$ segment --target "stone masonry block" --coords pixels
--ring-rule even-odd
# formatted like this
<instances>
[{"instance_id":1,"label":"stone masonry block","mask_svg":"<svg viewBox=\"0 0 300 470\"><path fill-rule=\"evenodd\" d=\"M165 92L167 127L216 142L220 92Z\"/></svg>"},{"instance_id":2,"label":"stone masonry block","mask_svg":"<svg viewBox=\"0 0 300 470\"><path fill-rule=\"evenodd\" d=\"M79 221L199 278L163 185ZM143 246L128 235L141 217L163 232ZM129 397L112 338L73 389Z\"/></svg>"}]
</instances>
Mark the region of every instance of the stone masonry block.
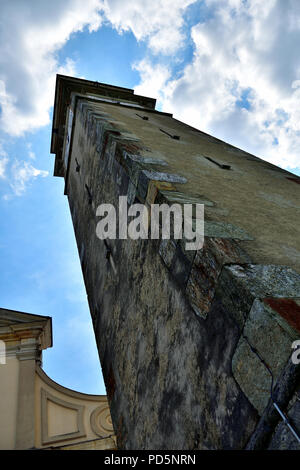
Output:
<instances>
[{"instance_id":1,"label":"stone masonry block","mask_svg":"<svg viewBox=\"0 0 300 470\"><path fill-rule=\"evenodd\" d=\"M246 263L250 261L248 256L242 250L237 243L231 240L219 238L207 238L206 236L203 248L197 252L187 284L186 293L193 308L196 314L202 318L206 318L208 312L215 294L216 285L223 265L230 263Z\"/></svg>"},{"instance_id":2,"label":"stone masonry block","mask_svg":"<svg viewBox=\"0 0 300 470\"><path fill-rule=\"evenodd\" d=\"M242 329L253 303L256 298L295 298L300 297L300 275L289 267L273 265L259 265L248 264L244 265L233 265L225 266L220 276L217 287L216 292L221 299L224 306L239 326Z\"/></svg>"},{"instance_id":3,"label":"stone masonry block","mask_svg":"<svg viewBox=\"0 0 300 470\"><path fill-rule=\"evenodd\" d=\"M266 363L270 369L273 375L275 383L290 357L292 349L291 348L293 341L300 338L300 329L298 332L293 322L289 322L289 318L286 314L286 319L269 305L280 301L281 304L289 303L289 299L271 299L255 299L244 327L243 334L240 339L232 361L232 370L235 378L244 392L260 414L262 414L269 400L271 393L271 375L258 357L250 348L249 343L255 348L259 355ZM291 300L295 307L295 312L300 318L299 311L299 307L295 301Z\"/></svg>"},{"instance_id":4,"label":"stone masonry block","mask_svg":"<svg viewBox=\"0 0 300 470\"><path fill-rule=\"evenodd\" d=\"M176 241L175 241L171 239L169 240L165 239L167 240L162 240L159 247L159 253L168 269L170 268L176 251Z\"/></svg>"}]
</instances>

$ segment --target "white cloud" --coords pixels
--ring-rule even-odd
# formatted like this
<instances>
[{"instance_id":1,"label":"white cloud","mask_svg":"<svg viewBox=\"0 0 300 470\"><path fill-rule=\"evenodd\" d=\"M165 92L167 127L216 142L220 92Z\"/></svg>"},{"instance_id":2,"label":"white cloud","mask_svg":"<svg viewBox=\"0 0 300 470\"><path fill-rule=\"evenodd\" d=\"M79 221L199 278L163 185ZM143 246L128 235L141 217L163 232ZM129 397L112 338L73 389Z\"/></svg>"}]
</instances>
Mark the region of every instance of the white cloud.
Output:
<instances>
[{"instance_id":1,"label":"white cloud","mask_svg":"<svg viewBox=\"0 0 300 470\"><path fill-rule=\"evenodd\" d=\"M192 61L185 65L180 78L166 81L159 94L163 99L163 109L174 113L176 117L196 127L269 160L278 165L288 168L296 168L299 164L300 134L300 57L298 51L300 40L300 4L298 0L271 0L264 2L257 0L205 0L211 14L207 20L194 26L191 30L191 35L194 45L194 55ZM142 90L145 84L151 95L151 64L147 63L147 75L141 74L142 81L139 86ZM152 67L153 77L158 66L156 65Z\"/></svg>"},{"instance_id":2,"label":"white cloud","mask_svg":"<svg viewBox=\"0 0 300 470\"><path fill-rule=\"evenodd\" d=\"M36 158L36 156L33 150L32 149L32 145L29 141L26 145L28 154L28 156L31 160L35 160Z\"/></svg>"},{"instance_id":3,"label":"white cloud","mask_svg":"<svg viewBox=\"0 0 300 470\"><path fill-rule=\"evenodd\" d=\"M7 157L8 155L4 148L4 144L1 140L0 143L0 157Z\"/></svg>"},{"instance_id":4,"label":"white cloud","mask_svg":"<svg viewBox=\"0 0 300 470\"><path fill-rule=\"evenodd\" d=\"M69 59L61 67L58 63L56 53L64 44L73 32L80 31L87 25L92 29L100 25L98 12L100 4L99 0L85 0L84 7L82 0L67 0L63 2L59 0L30 0L30 2L22 0L1 0L1 17L6 21L1 21L0 36L0 129L11 135L16 136L22 135L26 131L31 131L49 123L49 110L53 103L56 73L75 74L75 64Z\"/></svg>"},{"instance_id":5,"label":"white cloud","mask_svg":"<svg viewBox=\"0 0 300 470\"><path fill-rule=\"evenodd\" d=\"M1 0L1 17L6 19L0 23L0 129L13 136L20 136L26 131L35 130L49 122L49 110L53 103L56 73L75 75L75 63L69 59L62 65L58 64L57 53L74 32L82 31L86 26L90 32L96 31L105 19L111 22L112 26L120 32L131 30L138 40L147 40L150 48L154 51L167 53L174 52L182 46L183 36L181 29L183 25L183 10L196 0L150 0L126 2L122 0L83 0L54 0L50 2L46 0Z\"/></svg>"},{"instance_id":6,"label":"white cloud","mask_svg":"<svg viewBox=\"0 0 300 470\"><path fill-rule=\"evenodd\" d=\"M147 59L143 59L142 61L133 65L133 69L137 70L139 72L141 79L141 84L135 87L135 93L146 96L150 96L159 100L159 101L163 101L164 98L163 91L165 89L167 81L171 78L171 73L167 66L159 64L152 66L151 62Z\"/></svg>"},{"instance_id":7,"label":"white cloud","mask_svg":"<svg viewBox=\"0 0 300 470\"><path fill-rule=\"evenodd\" d=\"M7 152L4 150L2 141L1 143L0 141L0 178L3 179L6 177L6 168L9 160L8 157Z\"/></svg>"},{"instance_id":8,"label":"white cloud","mask_svg":"<svg viewBox=\"0 0 300 470\"><path fill-rule=\"evenodd\" d=\"M182 31L182 27L184 23L183 17L183 13L188 6L194 3L197 0L142 0L144 1L105 0L103 9L105 16L118 31L132 31L138 41L148 39L148 44L154 53L173 54L183 45L184 35Z\"/></svg>"},{"instance_id":9,"label":"white cloud","mask_svg":"<svg viewBox=\"0 0 300 470\"><path fill-rule=\"evenodd\" d=\"M6 157L2 157L0 160L0 178L5 178L5 174L6 166L8 162L8 158Z\"/></svg>"},{"instance_id":10,"label":"white cloud","mask_svg":"<svg viewBox=\"0 0 300 470\"><path fill-rule=\"evenodd\" d=\"M11 167L11 172L10 185L15 195L20 196L24 193L27 187L32 181L38 177L48 177L48 171L40 170L36 168L28 162L24 161L15 161Z\"/></svg>"}]
</instances>

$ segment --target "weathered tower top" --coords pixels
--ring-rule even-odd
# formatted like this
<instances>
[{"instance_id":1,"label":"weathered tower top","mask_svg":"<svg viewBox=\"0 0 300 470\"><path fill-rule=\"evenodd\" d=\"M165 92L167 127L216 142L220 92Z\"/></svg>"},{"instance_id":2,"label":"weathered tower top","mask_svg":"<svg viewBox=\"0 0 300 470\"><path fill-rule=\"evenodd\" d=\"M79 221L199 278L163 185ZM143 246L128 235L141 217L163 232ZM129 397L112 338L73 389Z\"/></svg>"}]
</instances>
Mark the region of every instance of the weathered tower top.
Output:
<instances>
[{"instance_id":1,"label":"weathered tower top","mask_svg":"<svg viewBox=\"0 0 300 470\"><path fill-rule=\"evenodd\" d=\"M85 98L91 100L95 100L100 99L104 101L116 104L121 104L125 106L129 104L139 107L143 107L151 109L155 109L156 100L134 94L134 90L127 88L86 80L71 77L58 74L56 80L55 99L54 103L51 148L51 153L56 153L55 170L55 176L63 176L61 164L63 139L65 133L66 117L66 113L72 99Z\"/></svg>"}]
</instances>

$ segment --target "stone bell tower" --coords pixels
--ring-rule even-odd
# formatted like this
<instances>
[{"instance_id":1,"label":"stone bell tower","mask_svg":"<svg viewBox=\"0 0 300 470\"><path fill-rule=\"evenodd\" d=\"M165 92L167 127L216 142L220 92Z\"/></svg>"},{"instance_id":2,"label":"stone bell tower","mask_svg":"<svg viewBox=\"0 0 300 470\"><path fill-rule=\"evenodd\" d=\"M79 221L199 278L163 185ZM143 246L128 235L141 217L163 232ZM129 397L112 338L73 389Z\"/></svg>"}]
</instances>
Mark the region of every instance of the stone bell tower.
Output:
<instances>
[{"instance_id":1,"label":"stone bell tower","mask_svg":"<svg viewBox=\"0 0 300 470\"><path fill-rule=\"evenodd\" d=\"M175 119L169 114L155 110L155 99L136 95L130 89L58 75L56 85L51 150L56 155L54 174L65 178L65 193L68 197L84 279L118 447L128 449L299 449L300 421L300 366L292 360L293 346L300 337L300 178ZM184 240L100 239L96 236L97 208L102 202L118 206L119 196L128 196L128 203L203 204L205 213L205 240L202 249L186 251Z\"/></svg>"}]
</instances>

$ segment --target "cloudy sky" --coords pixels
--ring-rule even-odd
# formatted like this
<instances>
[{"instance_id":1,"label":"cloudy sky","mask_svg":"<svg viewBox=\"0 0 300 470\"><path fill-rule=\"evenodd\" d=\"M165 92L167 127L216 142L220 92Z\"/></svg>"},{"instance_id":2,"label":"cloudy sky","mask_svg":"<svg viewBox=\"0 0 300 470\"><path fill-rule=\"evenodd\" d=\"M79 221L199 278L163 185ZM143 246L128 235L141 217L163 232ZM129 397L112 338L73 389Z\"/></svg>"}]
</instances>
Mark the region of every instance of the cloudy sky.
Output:
<instances>
[{"instance_id":1,"label":"cloudy sky","mask_svg":"<svg viewBox=\"0 0 300 470\"><path fill-rule=\"evenodd\" d=\"M49 154L51 124L56 72L132 88L138 93L158 98L158 109L173 113L176 118L300 175L300 0L50 0L0 0L0 254L2 262L0 292L0 306L53 317L54 347L44 353L44 370L55 380L66 386L88 393L105 393L98 360L74 236L66 199L63 195L63 180L52 177L54 157Z\"/></svg>"}]
</instances>

